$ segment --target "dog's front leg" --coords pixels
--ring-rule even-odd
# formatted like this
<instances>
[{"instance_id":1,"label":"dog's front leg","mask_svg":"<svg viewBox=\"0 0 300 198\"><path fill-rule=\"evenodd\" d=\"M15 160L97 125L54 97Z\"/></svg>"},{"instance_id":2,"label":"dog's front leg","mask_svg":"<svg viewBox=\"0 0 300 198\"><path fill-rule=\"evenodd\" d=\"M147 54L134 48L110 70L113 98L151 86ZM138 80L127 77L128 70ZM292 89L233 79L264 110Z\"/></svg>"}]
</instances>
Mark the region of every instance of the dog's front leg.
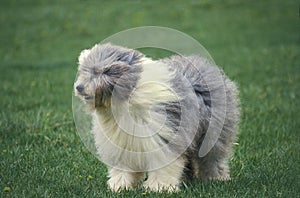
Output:
<instances>
[{"instance_id":1,"label":"dog's front leg","mask_svg":"<svg viewBox=\"0 0 300 198\"><path fill-rule=\"evenodd\" d=\"M113 191L118 191L124 189L131 189L137 185L144 177L144 173L140 172L131 172L123 171L118 169L112 168L110 168L109 173L110 180L109 178L108 183L109 188Z\"/></svg>"},{"instance_id":2,"label":"dog's front leg","mask_svg":"<svg viewBox=\"0 0 300 198\"><path fill-rule=\"evenodd\" d=\"M143 186L146 190L155 191L168 191L170 192L179 190L180 182L183 172L185 161L183 157L180 157L170 164L164 167L157 170L152 171L148 173L148 177L147 181L145 181Z\"/></svg>"}]
</instances>

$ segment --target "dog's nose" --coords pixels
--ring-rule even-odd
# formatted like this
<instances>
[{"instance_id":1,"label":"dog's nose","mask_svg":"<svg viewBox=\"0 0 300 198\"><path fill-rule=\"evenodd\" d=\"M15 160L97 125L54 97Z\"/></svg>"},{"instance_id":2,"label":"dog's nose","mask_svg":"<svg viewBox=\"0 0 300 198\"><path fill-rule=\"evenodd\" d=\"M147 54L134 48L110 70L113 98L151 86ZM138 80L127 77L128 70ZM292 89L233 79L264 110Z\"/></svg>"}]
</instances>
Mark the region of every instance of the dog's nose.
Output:
<instances>
[{"instance_id":1,"label":"dog's nose","mask_svg":"<svg viewBox=\"0 0 300 198\"><path fill-rule=\"evenodd\" d=\"M81 84L76 86L76 90L81 93L84 89L84 86Z\"/></svg>"}]
</instances>

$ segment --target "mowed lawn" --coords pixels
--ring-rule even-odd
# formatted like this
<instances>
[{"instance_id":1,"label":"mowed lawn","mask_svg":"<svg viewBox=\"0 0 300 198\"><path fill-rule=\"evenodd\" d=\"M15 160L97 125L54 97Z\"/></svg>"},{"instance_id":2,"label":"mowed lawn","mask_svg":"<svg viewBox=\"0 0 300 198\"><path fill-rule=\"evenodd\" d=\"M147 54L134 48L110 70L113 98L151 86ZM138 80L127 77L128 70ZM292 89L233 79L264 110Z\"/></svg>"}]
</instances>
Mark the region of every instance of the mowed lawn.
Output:
<instances>
[{"instance_id":1,"label":"mowed lawn","mask_svg":"<svg viewBox=\"0 0 300 198\"><path fill-rule=\"evenodd\" d=\"M136 0L126 1L31 1L1 0L0 5L0 179L0 197L116 197L222 197L300 197L300 118L300 44L299 2L291 0L241 1L237 0L221 1L192 1L184 3L180 1L140 1ZM185 32L200 42L210 53L217 64L221 66L229 77L238 83L240 91L242 114L238 143L235 147L235 152L230 161L232 180L225 182L206 182L196 181L183 185L180 192L171 195L146 192L141 188L131 191L122 191L118 195L109 191L106 184L107 178L105 166L94 157L82 143L74 125L72 110L72 90L77 68L77 58L81 50L89 47L111 35L125 29L145 25L167 26Z\"/></svg>"}]
</instances>

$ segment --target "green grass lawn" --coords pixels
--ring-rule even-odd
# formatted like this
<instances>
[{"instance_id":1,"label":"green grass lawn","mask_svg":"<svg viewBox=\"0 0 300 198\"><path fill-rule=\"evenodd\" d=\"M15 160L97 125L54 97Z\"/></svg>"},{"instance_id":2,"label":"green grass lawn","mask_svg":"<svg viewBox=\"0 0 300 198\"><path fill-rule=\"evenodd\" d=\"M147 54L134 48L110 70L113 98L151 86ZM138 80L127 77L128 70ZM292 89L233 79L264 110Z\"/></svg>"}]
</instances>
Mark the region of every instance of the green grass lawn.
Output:
<instances>
[{"instance_id":1,"label":"green grass lawn","mask_svg":"<svg viewBox=\"0 0 300 198\"><path fill-rule=\"evenodd\" d=\"M300 46L299 1L270 0L262 1L217 0L193 1L189 3L152 1L145 2L133 0L122 3L115 1L33 1L2 0L0 4L0 137L0 197L113 197L118 195L122 197L159 197L157 193L146 193L141 189L114 194L107 190L107 178L105 166L94 157L85 147L77 134L72 115L72 90L77 68L77 58L81 50L89 47L111 35L125 29L138 26L150 25L165 26L177 29L190 35L199 41L210 53L217 64L222 66L228 76L239 84L243 112L240 126L239 145L235 147L235 153L230 161L232 180L227 182L194 182L183 186L181 192L170 195L162 193L161 197L300 197L300 151L299 147L300 137Z\"/></svg>"}]
</instances>

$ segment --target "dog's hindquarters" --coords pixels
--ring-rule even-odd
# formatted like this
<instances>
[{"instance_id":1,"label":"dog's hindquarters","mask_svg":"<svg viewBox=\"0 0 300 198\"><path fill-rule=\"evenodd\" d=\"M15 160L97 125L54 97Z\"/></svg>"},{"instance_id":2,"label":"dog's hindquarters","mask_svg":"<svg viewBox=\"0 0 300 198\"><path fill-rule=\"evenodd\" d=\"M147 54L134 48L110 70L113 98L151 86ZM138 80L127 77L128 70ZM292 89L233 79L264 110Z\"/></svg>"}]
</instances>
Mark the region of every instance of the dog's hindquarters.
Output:
<instances>
[{"instance_id":1,"label":"dog's hindquarters","mask_svg":"<svg viewBox=\"0 0 300 198\"><path fill-rule=\"evenodd\" d=\"M239 103L237 95L237 90L235 84L227 78L225 76L224 80L226 95L226 114L223 126L219 137L217 141L211 150L203 157L195 157L199 153L194 153L194 163L192 164L196 164L197 175L196 176L204 180L214 179L218 179L223 180L230 179L230 173L228 163L228 159L232 153L232 146L236 139L237 127L239 119L239 109L238 105ZM200 146L203 144L200 142Z\"/></svg>"},{"instance_id":2,"label":"dog's hindquarters","mask_svg":"<svg viewBox=\"0 0 300 198\"><path fill-rule=\"evenodd\" d=\"M239 118L239 109L238 92L235 84L227 78L223 72L218 67L213 65L205 59L197 56L186 57L174 56L169 59L163 59L162 61L172 66L172 68L189 80L198 98L199 108L199 124L197 133L193 143L189 148L185 154L188 158L186 165L186 173L191 176L197 177L205 180L210 179L228 179L230 176L227 161L231 154L232 145L235 140L237 127ZM216 133L211 136L219 138L217 138L216 142L209 152L203 157L199 158L199 151L202 145L213 116L223 116L224 123L220 126L219 131L208 131L211 133ZM215 108L213 112L220 115L212 115L212 108ZM221 79L221 83L216 83L217 79ZM219 104L220 105L213 106L212 102Z\"/></svg>"}]
</instances>

